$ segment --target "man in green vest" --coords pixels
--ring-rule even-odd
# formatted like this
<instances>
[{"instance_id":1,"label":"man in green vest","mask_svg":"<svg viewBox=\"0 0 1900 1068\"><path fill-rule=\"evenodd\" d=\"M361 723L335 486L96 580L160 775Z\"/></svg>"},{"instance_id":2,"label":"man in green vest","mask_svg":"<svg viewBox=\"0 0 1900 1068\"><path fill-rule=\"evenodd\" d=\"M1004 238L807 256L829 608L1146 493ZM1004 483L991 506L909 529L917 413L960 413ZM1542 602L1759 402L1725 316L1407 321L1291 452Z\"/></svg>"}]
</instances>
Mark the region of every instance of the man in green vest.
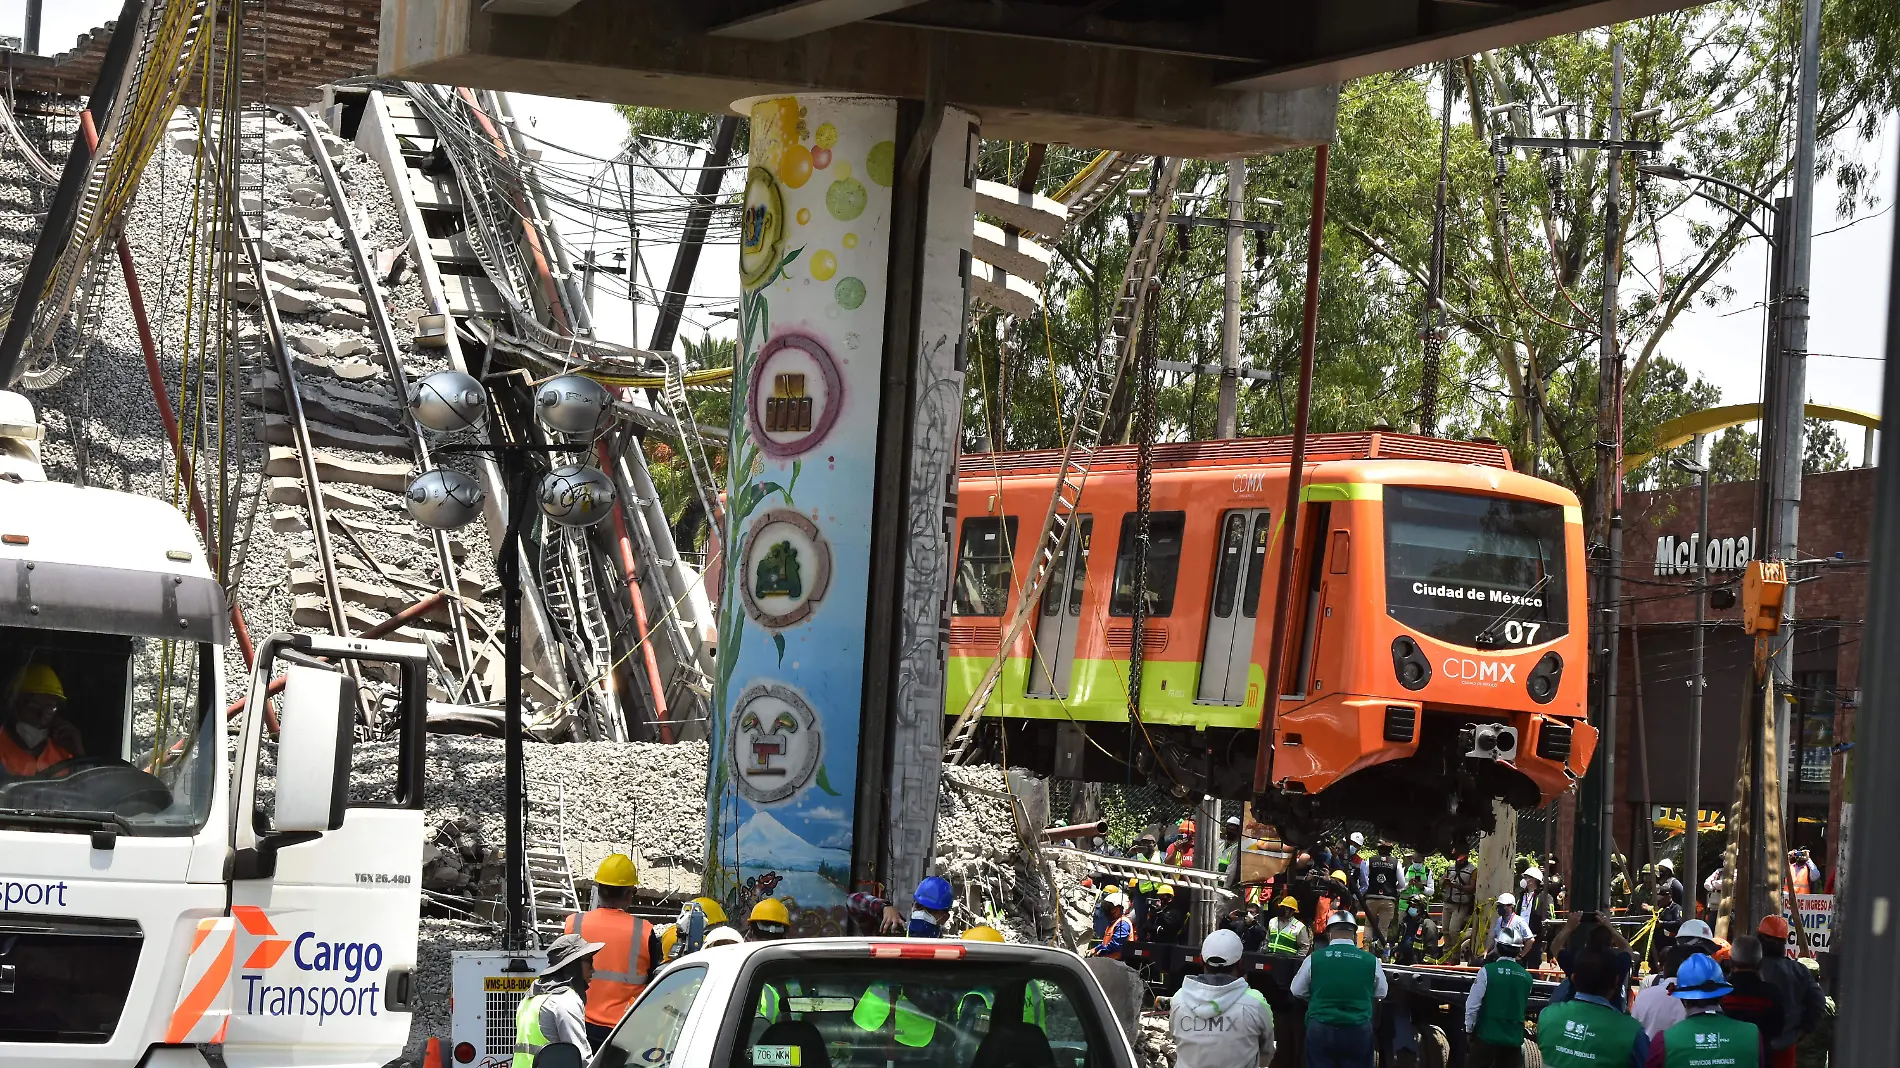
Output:
<instances>
[{"instance_id":1,"label":"man in green vest","mask_svg":"<svg viewBox=\"0 0 1900 1068\"><path fill-rule=\"evenodd\" d=\"M1620 983L1619 961L1607 950L1587 948L1574 957L1570 978L1575 996L1570 1000L1552 1003L1538 1016L1538 1044L1546 1068L1645 1068L1650 1052L1650 1042L1640 1022L1619 1010L1609 999Z\"/></svg>"},{"instance_id":2,"label":"man in green vest","mask_svg":"<svg viewBox=\"0 0 1900 1068\"><path fill-rule=\"evenodd\" d=\"M590 942L578 934L564 934L551 943L547 952L548 962L517 1009L515 1021L516 1031L511 1068L532 1068L534 1057L542 1048L555 1043L570 1043L577 1047L584 1062L592 1057L592 1048L587 1035L585 1015L585 995L592 970L592 957L605 947L603 943Z\"/></svg>"},{"instance_id":3,"label":"man in green vest","mask_svg":"<svg viewBox=\"0 0 1900 1068\"><path fill-rule=\"evenodd\" d=\"M1703 953L1690 956L1678 970L1673 996L1683 1002L1687 1016L1664 1031L1651 1048L1645 1064L1654 1068L1699 1068L1706 1065L1727 1068L1762 1068L1762 1036L1754 1024L1724 1016L1721 999L1733 989L1713 958Z\"/></svg>"},{"instance_id":4,"label":"man in green vest","mask_svg":"<svg viewBox=\"0 0 1900 1068\"><path fill-rule=\"evenodd\" d=\"M1498 957L1478 971L1468 993L1465 1011L1465 1025L1470 1037L1465 1068L1522 1068L1526 1010L1532 983L1531 975L1515 960L1523 946L1516 932L1502 932L1497 946Z\"/></svg>"},{"instance_id":5,"label":"man in green vest","mask_svg":"<svg viewBox=\"0 0 1900 1068\"><path fill-rule=\"evenodd\" d=\"M1289 989L1294 996L1307 1000L1306 1068L1372 1068L1374 1053L1373 1013L1375 1004L1387 995L1386 978L1376 957L1355 945L1358 925L1352 914L1337 910L1329 916L1325 930L1328 941L1305 958Z\"/></svg>"},{"instance_id":6,"label":"man in green vest","mask_svg":"<svg viewBox=\"0 0 1900 1068\"><path fill-rule=\"evenodd\" d=\"M1310 947L1312 940L1311 934L1299 918L1299 903L1292 895L1281 899L1276 910L1276 914L1267 925L1266 952L1296 955L1304 954Z\"/></svg>"}]
</instances>

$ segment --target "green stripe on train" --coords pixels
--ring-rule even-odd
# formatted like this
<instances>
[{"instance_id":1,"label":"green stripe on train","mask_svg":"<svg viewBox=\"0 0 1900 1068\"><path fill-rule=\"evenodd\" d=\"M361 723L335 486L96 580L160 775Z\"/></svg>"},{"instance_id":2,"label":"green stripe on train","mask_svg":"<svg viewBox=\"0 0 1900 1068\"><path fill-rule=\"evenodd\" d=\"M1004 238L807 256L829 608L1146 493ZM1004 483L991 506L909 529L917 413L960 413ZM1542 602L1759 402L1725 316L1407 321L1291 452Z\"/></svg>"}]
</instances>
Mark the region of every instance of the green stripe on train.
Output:
<instances>
[{"instance_id":1,"label":"green stripe on train","mask_svg":"<svg viewBox=\"0 0 1900 1068\"><path fill-rule=\"evenodd\" d=\"M1068 696L1062 699L1024 697L1030 660L1010 657L984 715L1003 714L1013 718L1112 723L1127 722L1128 665L1126 661L1075 659ZM1200 667L1197 661L1150 661L1144 666L1142 710L1146 723L1207 727L1258 728L1264 671L1258 664L1249 664L1247 692L1250 699L1245 705L1196 704ZM961 715L991 662L990 657L950 657L947 663L946 715Z\"/></svg>"}]
</instances>

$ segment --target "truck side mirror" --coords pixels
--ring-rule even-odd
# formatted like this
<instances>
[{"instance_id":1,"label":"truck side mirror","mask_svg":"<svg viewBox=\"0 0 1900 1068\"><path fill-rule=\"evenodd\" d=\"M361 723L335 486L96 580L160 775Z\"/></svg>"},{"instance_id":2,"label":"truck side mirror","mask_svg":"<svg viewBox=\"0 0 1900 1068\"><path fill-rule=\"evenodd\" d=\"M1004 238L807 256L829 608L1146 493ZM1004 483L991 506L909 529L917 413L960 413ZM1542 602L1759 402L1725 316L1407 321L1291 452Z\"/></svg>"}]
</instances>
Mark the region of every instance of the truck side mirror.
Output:
<instances>
[{"instance_id":1,"label":"truck side mirror","mask_svg":"<svg viewBox=\"0 0 1900 1068\"><path fill-rule=\"evenodd\" d=\"M533 1062L534 1068L582 1068L583 1060L578 1047L570 1043L561 1042L545 1046L534 1055Z\"/></svg>"},{"instance_id":2,"label":"truck side mirror","mask_svg":"<svg viewBox=\"0 0 1900 1068\"><path fill-rule=\"evenodd\" d=\"M287 666L281 709L276 789L271 824L277 834L320 833L342 827L348 792L356 701L356 683L344 673L293 663Z\"/></svg>"}]
</instances>

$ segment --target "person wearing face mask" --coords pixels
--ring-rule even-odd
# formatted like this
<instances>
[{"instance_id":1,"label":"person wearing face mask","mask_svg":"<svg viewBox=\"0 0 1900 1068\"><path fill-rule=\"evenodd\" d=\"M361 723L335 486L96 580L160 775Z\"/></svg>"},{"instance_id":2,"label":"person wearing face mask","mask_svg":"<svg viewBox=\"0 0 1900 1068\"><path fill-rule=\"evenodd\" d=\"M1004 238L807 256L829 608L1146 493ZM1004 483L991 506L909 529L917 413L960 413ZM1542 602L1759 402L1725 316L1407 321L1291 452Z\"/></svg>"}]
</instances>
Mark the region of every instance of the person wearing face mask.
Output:
<instances>
[{"instance_id":1,"label":"person wearing face mask","mask_svg":"<svg viewBox=\"0 0 1900 1068\"><path fill-rule=\"evenodd\" d=\"M56 764L84 755L78 729L62 715L67 698L59 675L46 664L30 664L17 671L6 691L7 699L4 714L0 716L0 772L13 777L34 776Z\"/></svg>"}]
</instances>

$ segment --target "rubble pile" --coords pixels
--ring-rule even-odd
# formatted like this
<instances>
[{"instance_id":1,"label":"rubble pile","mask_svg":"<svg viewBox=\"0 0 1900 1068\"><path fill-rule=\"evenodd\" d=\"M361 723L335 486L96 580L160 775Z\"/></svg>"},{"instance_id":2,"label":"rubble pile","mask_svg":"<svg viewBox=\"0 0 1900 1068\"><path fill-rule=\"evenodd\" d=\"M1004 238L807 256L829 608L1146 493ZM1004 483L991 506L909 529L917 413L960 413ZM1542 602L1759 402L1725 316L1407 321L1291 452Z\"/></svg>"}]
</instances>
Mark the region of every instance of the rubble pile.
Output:
<instances>
[{"instance_id":1,"label":"rubble pile","mask_svg":"<svg viewBox=\"0 0 1900 1068\"><path fill-rule=\"evenodd\" d=\"M1142 1068L1174 1068L1176 1044L1170 1032L1168 1016L1164 1013L1149 1013L1142 1016L1140 1029L1132 1043Z\"/></svg>"}]
</instances>

